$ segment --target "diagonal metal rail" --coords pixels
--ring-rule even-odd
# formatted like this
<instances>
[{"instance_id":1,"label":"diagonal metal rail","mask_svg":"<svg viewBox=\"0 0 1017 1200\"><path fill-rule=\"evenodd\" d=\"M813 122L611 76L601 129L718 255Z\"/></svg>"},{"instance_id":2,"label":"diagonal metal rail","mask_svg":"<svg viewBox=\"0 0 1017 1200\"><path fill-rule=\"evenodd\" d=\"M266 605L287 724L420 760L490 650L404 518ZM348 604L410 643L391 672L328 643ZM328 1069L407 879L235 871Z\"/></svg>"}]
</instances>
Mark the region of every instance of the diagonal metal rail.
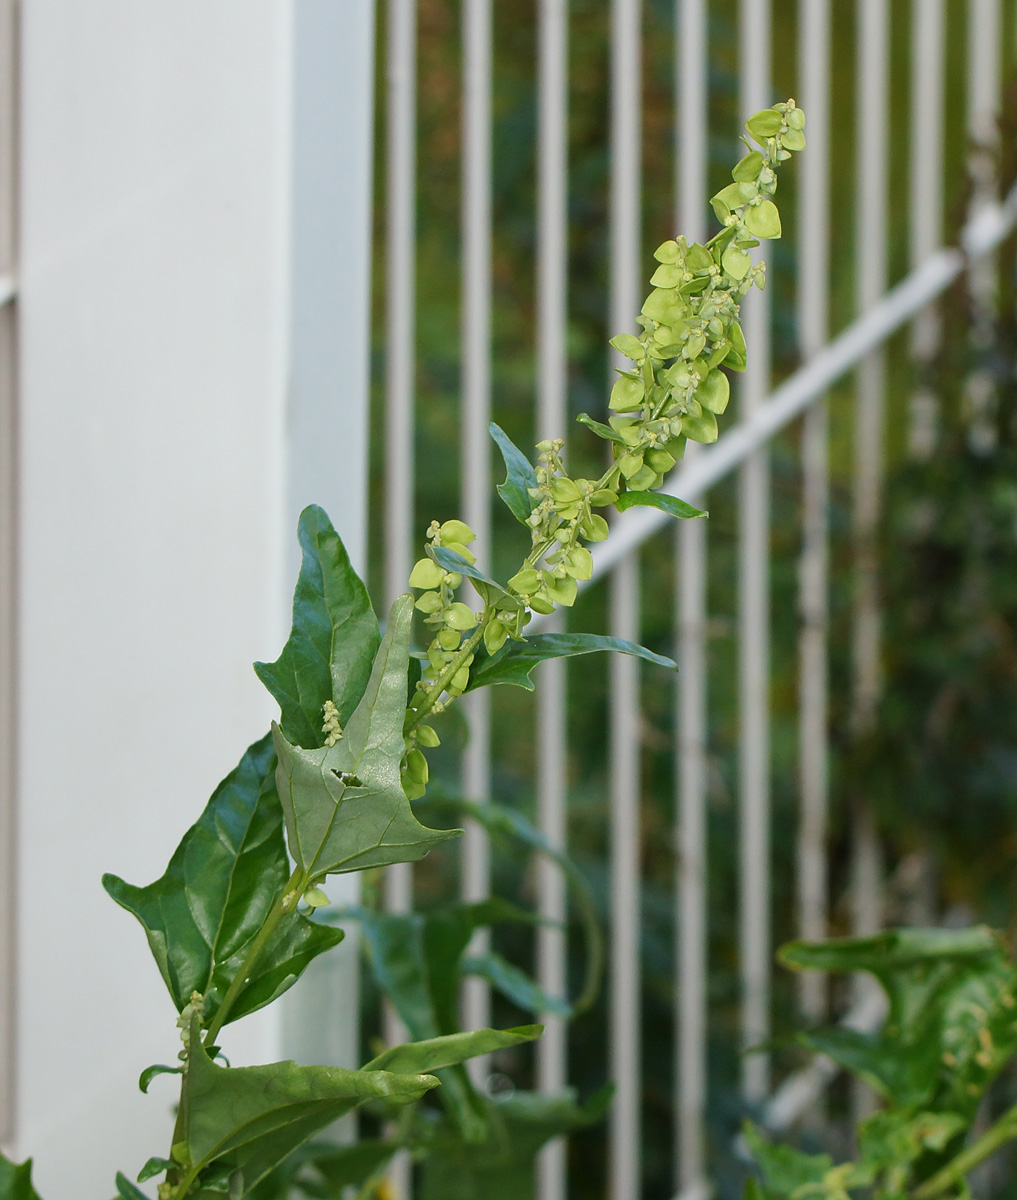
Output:
<instances>
[{"instance_id":1,"label":"diagonal metal rail","mask_svg":"<svg viewBox=\"0 0 1017 1200\"><path fill-rule=\"evenodd\" d=\"M1003 202L984 209L963 228L960 247L941 250L919 266L778 387L754 413L725 434L722 439L674 469L661 490L694 503L742 463L755 450L763 446L875 348L879 346L949 287L968 265L996 249L1017 224L1017 188L1013 189ZM656 509L629 510L613 523L611 539L593 548L594 569L592 582L605 577L672 518ZM527 632L538 632L546 623L546 618L536 617Z\"/></svg>"}]
</instances>

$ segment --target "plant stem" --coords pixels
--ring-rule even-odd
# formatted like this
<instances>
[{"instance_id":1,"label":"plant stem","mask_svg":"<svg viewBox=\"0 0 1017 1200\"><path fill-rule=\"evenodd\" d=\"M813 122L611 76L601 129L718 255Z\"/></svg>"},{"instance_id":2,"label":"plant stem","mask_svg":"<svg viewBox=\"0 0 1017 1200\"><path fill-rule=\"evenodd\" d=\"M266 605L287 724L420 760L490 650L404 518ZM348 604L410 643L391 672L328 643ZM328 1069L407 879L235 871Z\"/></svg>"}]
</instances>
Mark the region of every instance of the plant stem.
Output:
<instances>
[{"instance_id":1,"label":"plant stem","mask_svg":"<svg viewBox=\"0 0 1017 1200\"><path fill-rule=\"evenodd\" d=\"M204 1045L207 1049L213 1044L239 994L243 988L258 958L283 917L294 909L306 882L306 874L302 868L296 867L266 918L261 928L253 940L241 966L230 985L216 1014L209 1026L204 1039Z\"/></svg>"},{"instance_id":2,"label":"plant stem","mask_svg":"<svg viewBox=\"0 0 1017 1200\"><path fill-rule=\"evenodd\" d=\"M914 1200L932 1200L946 1191L971 1170L994 1153L1007 1142L1017 1138L1017 1104L1001 1116L987 1132L955 1157L952 1161L913 1191Z\"/></svg>"},{"instance_id":3,"label":"plant stem","mask_svg":"<svg viewBox=\"0 0 1017 1200\"><path fill-rule=\"evenodd\" d=\"M452 660L434 681L432 687L425 693L419 708L415 705L407 710L407 715L404 725L404 734L408 733L417 726L436 704L441 694L470 654L479 644L486 628L495 613L492 608L485 608L482 617L470 638L462 644Z\"/></svg>"}]
</instances>

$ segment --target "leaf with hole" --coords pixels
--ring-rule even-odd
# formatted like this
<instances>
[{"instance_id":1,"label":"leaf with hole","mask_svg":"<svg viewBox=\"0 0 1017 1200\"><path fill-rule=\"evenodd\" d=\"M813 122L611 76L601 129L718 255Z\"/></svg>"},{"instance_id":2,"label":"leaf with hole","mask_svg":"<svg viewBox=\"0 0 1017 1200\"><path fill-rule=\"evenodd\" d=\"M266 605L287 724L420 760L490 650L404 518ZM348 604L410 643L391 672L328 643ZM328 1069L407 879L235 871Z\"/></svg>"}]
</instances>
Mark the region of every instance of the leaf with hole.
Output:
<instances>
[{"instance_id":1,"label":"leaf with hole","mask_svg":"<svg viewBox=\"0 0 1017 1200\"><path fill-rule=\"evenodd\" d=\"M405 594L394 602L366 690L343 735L333 746L308 751L290 744L275 725L272 729L279 761L277 777L292 857L311 880L333 874L419 860L434 846L458 835L458 831L427 830L414 816L402 787L401 768L404 752L403 734L413 597Z\"/></svg>"}]
</instances>

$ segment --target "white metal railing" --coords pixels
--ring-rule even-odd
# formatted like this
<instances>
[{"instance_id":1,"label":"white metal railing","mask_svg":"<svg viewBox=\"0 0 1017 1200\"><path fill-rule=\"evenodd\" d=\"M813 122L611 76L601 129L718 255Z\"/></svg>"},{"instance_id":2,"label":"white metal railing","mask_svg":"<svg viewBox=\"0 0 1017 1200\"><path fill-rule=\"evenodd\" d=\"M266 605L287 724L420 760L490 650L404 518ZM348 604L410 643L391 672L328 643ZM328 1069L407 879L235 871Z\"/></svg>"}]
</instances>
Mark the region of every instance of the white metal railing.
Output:
<instances>
[{"instance_id":1,"label":"white metal railing","mask_svg":"<svg viewBox=\"0 0 1017 1200\"><path fill-rule=\"evenodd\" d=\"M944 115L949 7L941 0L912 0L910 7L910 166L907 203L910 273L889 288L890 23L887 0L857 0L851 8L855 25L854 95L836 99L855 110L855 318L831 339L829 315L833 24L845 12L826 0L799 0L797 96L808 115L808 146L792 183L798 196L796 300L801 368L771 389L769 292L746 301L744 318L751 368L738 384L740 420L712 447L691 447L664 487L693 502L730 476L738 476L740 935L743 1045L766 1040L770 1031L771 944L769 686L769 443L801 417L801 547L799 579L799 796L797 922L803 937L824 937L829 899L827 861L828 389L855 372L853 537L859 585L854 607L852 711L856 729L871 722L881 687L874 533L879 519L887 339L910 323L912 354L921 362L934 351L938 327L930 305L971 261L986 257L1016 225L1017 194L998 206L981 197L958 249L941 249L945 171L965 168L944 160ZM707 631L708 526L690 521L676 530L675 634L681 666L675 702L676 790L675 1189L690 1199L709 1190L705 1150L707 1003ZM617 1091L610 1122L607 1192L614 1200L634 1200L640 1193L640 832L639 674L635 660L617 658L610 663L610 883L609 1060ZM415 0L390 0L385 11L387 54L386 590L403 591L418 531L413 529ZM462 514L476 531L482 556L490 545L491 263L492 0L463 0L462 385ZM567 213L569 8L566 0L541 0L537 6L536 395L533 424L539 438L566 430ZM638 0L612 0L609 13L610 85L609 319L612 333L630 328L643 294L645 269L641 223L641 61L644 13ZM706 233L709 5L705 0L675 0L676 226L696 239ZM557 661L541 667L536 712L536 766L539 824L553 845L565 845L566 666ZM638 640L640 621L639 552L670 518L639 508L616 520L610 540L594 548L595 580L609 576L611 633ZM986 139L999 99L1002 65L1001 0L965 0L968 130ZM740 0L738 106L743 117L773 101L769 0ZM760 1053L745 1058L742 1093L785 1126L803 1102L820 1103L828 1066L772 1087L768 1057ZM879 926L882 889L880 847L863 804L853 816L852 923L859 932ZM549 992L561 993L566 978L565 901L557 873L546 869L537 876L538 907L549 923L538 933L537 972ZM491 793L491 710L483 692L469 703L471 740L463 762L463 785L475 799ZM557 1091L568 1079L564 1028L553 1016L537 1053L538 1086ZM486 894L490 874L483 839L471 833L464 843L462 891L470 899ZM567 1183L562 1145L551 1145L540 1158L540 1200L564 1200ZM800 980L800 1012L810 1023L826 1016L827 999L821 978L807 975ZM913 397L910 442L927 445L931 396ZM391 871L386 902L399 909L411 902L410 869ZM465 1020L483 1024L490 1009L486 987L475 982L466 996ZM868 1019L874 1000L861 991L849 1019ZM556 618L539 618L530 629L551 628Z\"/></svg>"},{"instance_id":2,"label":"white metal railing","mask_svg":"<svg viewBox=\"0 0 1017 1200\"><path fill-rule=\"evenodd\" d=\"M15 246L16 204L17 25L14 0L0 0L0 1145L7 1144L13 1135L15 1054L14 1007L16 891L15 834L15 718L16 524L17 520L15 326L16 315Z\"/></svg>"}]
</instances>

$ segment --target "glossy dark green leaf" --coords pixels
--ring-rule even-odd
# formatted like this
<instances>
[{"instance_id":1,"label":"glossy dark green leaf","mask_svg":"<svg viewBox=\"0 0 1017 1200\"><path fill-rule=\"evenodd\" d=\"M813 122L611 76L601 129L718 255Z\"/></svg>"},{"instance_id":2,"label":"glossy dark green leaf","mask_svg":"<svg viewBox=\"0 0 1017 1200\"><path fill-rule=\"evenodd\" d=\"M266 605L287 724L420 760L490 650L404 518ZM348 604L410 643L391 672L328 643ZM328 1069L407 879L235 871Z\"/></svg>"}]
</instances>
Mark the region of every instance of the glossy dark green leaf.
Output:
<instances>
[{"instance_id":1,"label":"glossy dark green leaf","mask_svg":"<svg viewBox=\"0 0 1017 1200\"><path fill-rule=\"evenodd\" d=\"M122 1174L118 1172L115 1178L119 1196L124 1200L149 1200L149 1197L144 1193Z\"/></svg>"},{"instance_id":2,"label":"glossy dark green leaf","mask_svg":"<svg viewBox=\"0 0 1017 1200\"><path fill-rule=\"evenodd\" d=\"M535 1040L543 1033L543 1025L527 1025L504 1030L486 1029L445 1035L390 1048L365 1065L364 1070L384 1070L404 1074L428 1073L466 1061L471 1058L487 1054Z\"/></svg>"},{"instance_id":3,"label":"glossy dark green leaf","mask_svg":"<svg viewBox=\"0 0 1017 1200\"><path fill-rule=\"evenodd\" d=\"M522 642L510 641L495 656L478 658L473 667L467 691L497 684L511 684L532 691L536 688L530 677L536 666L549 659L610 651L630 655L676 671L678 665L671 659L654 653L629 641L602 635L579 633L534 634Z\"/></svg>"},{"instance_id":4,"label":"glossy dark green leaf","mask_svg":"<svg viewBox=\"0 0 1017 1200\"><path fill-rule=\"evenodd\" d=\"M159 1075L168 1074L178 1075L182 1073L183 1068L179 1065L175 1066L170 1066L162 1064L154 1064L144 1069L141 1073L139 1079L139 1089L144 1093L148 1093L148 1088L152 1080Z\"/></svg>"},{"instance_id":5,"label":"glossy dark green leaf","mask_svg":"<svg viewBox=\"0 0 1017 1200\"><path fill-rule=\"evenodd\" d=\"M199 1047L191 1056L183 1098L185 1115L184 1137L190 1162L201 1169L215 1163L225 1171L240 1171L244 1177L242 1195L246 1195L279 1161L334 1121L370 1099L403 1105L417 1100L439 1082L432 1076L299 1065L289 1062L233 1069L216 1066ZM191 1033L192 1046L196 1046L200 1031L195 1024Z\"/></svg>"},{"instance_id":6,"label":"glossy dark green leaf","mask_svg":"<svg viewBox=\"0 0 1017 1200\"><path fill-rule=\"evenodd\" d=\"M521 1092L491 1104L493 1128L491 1139L480 1145L463 1144L446 1121L436 1130L421 1168L420 1200L533 1200L535 1193L535 1160L540 1149L551 1139L603 1120L612 1094L609 1088L596 1094L584 1105L578 1105L573 1094L549 1095Z\"/></svg>"},{"instance_id":7,"label":"glossy dark green leaf","mask_svg":"<svg viewBox=\"0 0 1017 1200\"><path fill-rule=\"evenodd\" d=\"M311 878L420 859L435 845L458 835L456 831L429 831L416 820L402 787L401 767L404 751L403 733L413 599L408 594L395 600L366 691L347 724L344 735L331 747L308 750L291 745L276 726L272 729L279 761L277 775L291 854Z\"/></svg>"},{"instance_id":8,"label":"glossy dark green leaf","mask_svg":"<svg viewBox=\"0 0 1017 1200\"><path fill-rule=\"evenodd\" d=\"M527 489L537 487L536 475L530 462L498 425L492 422L489 426L489 432L501 452L507 471L506 480L497 487L498 494L518 521L525 524L532 510L534 502Z\"/></svg>"},{"instance_id":9,"label":"glossy dark green leaf","mask_svg":"<svg viewBox=\"0 0 1017 1200\"><path fill-rule=\"evenodd\" d=\"M0 1200L40 1200L31 1182L32 1159L28 1159L23 1164L14 1164L0 1152Z\"/></svg>"},{"instance_id":10,"label":"glossy dark green leaf","mask_svg":"<svg viewBox=\"0 0 1017 1200\"><path fill-rule=\"evenodd\" d=\"M289 742L307 749L323 746L323 706L328 699L335 703L344 726L365 691L380 639L378 624L365 587L352 568L346 550L323 509L312 505L302 511L297 529L303 558L294 596L291 634L278 659L273 663L255 663L255 672L280 705L282 730Z\"/></svg>"},{"instance_id":11,"label":"glossy dark green leaf","mask_svg":"<svg viewBox=\"0 0 1017 1200\"><path fill-rule=\"evenodd\" d=\"M218 786L197 822L186 832L161 879L145 887L134 886L113 875L104 875L102 884L113 899L138 919L178 1012L195 991L206 996L206 1017L211 1019L240 966L251 939L256 935L291 873L283 835L282 812L274 780L275 759L269 735L247 749L237 768ZM253 973L229 1015L231 1021L259 1009L291 986L312 959L341 941L341 932L294 913L282 922L260 956Z\"/></svg>"},{"instance_id":12,"label":"glossy dark green leaf","mask_svg":"<svg viewBox=\"0 0 1017 1200\"><path fill-rule=\"evenodd\" d=\"M573 1015L571 1006L565 1001L546 992L533 977L494 951L465 959L463 973L483 979L493 988L523 1011L537 1015L552 1014L567 1019Z\"/></svg>"},{"instance_id":13,"label":"glossy dark green leaf","mask_svg":"<svg viewBox=\"0 0 1017 1200\"><path fill-rule=\"evenodd\" d=\"M496 603L501 608L517 609L521 607L521 602L500 584L485 575L456 552L444 547L429 548L429 555L445 570L455 572L469 578L477 587L478 592L487 603Z\"/></svg>"},{"instance_id":14,"label":"glossy dark green leaf","mask_svg":"<svg viewBox=\"0 0 1017 1200\"><path fill-rule=\"evenodd\" d=\"M676 497L661 492L624 492L619 497L616 507L621 511L634 507L652 507L664 512L673 517L684 519L708 516L708 512L699 509Z\"/></svg>"}]
</instances>

